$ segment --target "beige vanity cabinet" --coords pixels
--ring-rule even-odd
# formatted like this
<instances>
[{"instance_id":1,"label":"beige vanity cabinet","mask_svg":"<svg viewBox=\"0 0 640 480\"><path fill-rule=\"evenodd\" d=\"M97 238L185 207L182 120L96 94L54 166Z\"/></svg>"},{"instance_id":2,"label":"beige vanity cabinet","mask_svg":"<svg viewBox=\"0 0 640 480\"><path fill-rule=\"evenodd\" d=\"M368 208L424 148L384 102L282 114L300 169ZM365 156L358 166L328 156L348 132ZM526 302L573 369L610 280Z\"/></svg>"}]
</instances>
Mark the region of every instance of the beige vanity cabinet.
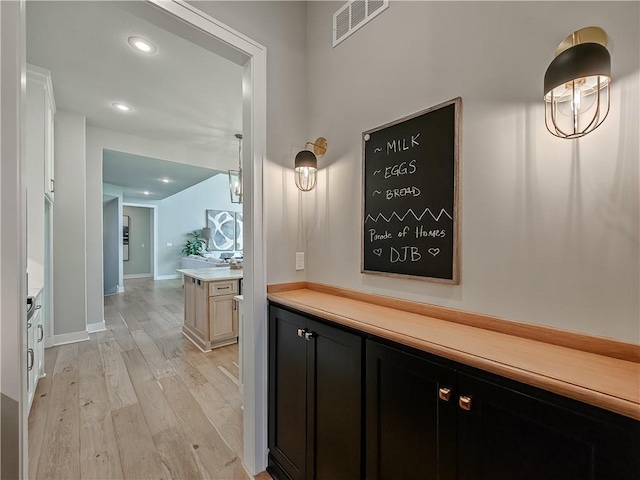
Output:
<instances>
[{"instance_id":1,"label":"beige vanity cabinet","mask_svg":"<svg viewBox=\"0 0 640 480\"><path fill-rule=\"evenodd\" d=\"M238 315L236 303L233 298L238 292L238 279L213 280L207 281L184 274L185 310L183 332L185 336L203 350L207 351L214 348L234 343L238 341Z\"/></svg>"}]
</instances>

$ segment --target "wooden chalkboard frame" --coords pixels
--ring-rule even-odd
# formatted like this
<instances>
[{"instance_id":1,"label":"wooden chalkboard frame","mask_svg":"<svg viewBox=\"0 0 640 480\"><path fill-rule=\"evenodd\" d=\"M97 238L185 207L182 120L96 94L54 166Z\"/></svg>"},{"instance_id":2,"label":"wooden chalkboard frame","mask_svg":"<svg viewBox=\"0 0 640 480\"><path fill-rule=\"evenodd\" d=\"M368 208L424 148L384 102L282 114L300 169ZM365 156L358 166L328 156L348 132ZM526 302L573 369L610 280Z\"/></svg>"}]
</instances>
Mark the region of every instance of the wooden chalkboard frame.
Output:
<instances>
[{"instance_id":1,"label":"wooden chalkboard frame","mask_svg":"<svg viewBox=\"0 0 640 480\"><path fill-rule=\"evenodd\" d=\"M361 274L368 274L433 282L456 285L460 284L460 204L459 200L460 190L460 170L461 134L462 97L457 97L394 121L366 131L362 135L362 197L361 220ZM427 114L454 104L454 153L453 157L454 177L453 200L453 240L452 279L370 270L365 270L364 263L365 246L366 186L366 153L365 136Z\"/></svg>"}]
</instances>

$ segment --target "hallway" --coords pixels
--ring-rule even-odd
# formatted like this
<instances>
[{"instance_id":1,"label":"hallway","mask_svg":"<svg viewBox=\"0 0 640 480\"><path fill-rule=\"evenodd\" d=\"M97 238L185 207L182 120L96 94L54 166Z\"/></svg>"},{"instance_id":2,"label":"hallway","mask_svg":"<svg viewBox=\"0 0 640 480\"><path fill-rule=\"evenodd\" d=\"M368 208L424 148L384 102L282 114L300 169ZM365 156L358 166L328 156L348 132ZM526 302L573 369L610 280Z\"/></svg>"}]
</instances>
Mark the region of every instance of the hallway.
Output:
<instances>
[{"instance_id":1,"label":"hallway","mask_svg":"<svg viewBox=\"0 0 640 480\"><path fill-rule=\"evenodd\" d=\"M29 478L50 479L96 479L100 478L163 479L173 478L186 479L207 478L225 480L250 478L241 465L242 443L242 399L239 389L238 344L203 353L183 337L181 330L183 319L183 292L180 280L125 279L125 293L104 297L106 331L90 335L90 341L50 348L45 351L46 377L39 382L29 420Z\"/></svg>"}]
</instances>

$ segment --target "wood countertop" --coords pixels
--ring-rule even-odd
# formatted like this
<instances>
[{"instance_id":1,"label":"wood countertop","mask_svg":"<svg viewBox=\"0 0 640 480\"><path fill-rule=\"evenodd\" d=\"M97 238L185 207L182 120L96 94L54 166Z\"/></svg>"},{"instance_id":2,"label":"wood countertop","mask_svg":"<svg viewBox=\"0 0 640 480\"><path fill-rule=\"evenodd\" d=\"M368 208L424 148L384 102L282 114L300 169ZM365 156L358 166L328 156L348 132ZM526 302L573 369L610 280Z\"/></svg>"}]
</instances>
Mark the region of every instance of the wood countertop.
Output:
<instances>
[{"instance_id":1,"label":"wood countertop","mask_svg":"<svg viewBox=\"0 0 640 480\"><path fill-rule=\"evenodd\" d=\"M226 267L214 267L210 268L184 269L179 269L176 271L184 275L195 278L202 281L217 281L238 279L243 278L243 269L233 269Z\"/></svg>"},{"instance_id":2,"label":"wood countertop","mask_svg":"<svg viewBox=\"0 0 640 480\"><path fill-rule=\"evenodd\" d=\"M268 293L268 299L276 303L427 352L509 378L636 419L640 421L640 363L574 349L466 325L308 289L302 288L293 290Z\"/></svg>"}]
</instances>

